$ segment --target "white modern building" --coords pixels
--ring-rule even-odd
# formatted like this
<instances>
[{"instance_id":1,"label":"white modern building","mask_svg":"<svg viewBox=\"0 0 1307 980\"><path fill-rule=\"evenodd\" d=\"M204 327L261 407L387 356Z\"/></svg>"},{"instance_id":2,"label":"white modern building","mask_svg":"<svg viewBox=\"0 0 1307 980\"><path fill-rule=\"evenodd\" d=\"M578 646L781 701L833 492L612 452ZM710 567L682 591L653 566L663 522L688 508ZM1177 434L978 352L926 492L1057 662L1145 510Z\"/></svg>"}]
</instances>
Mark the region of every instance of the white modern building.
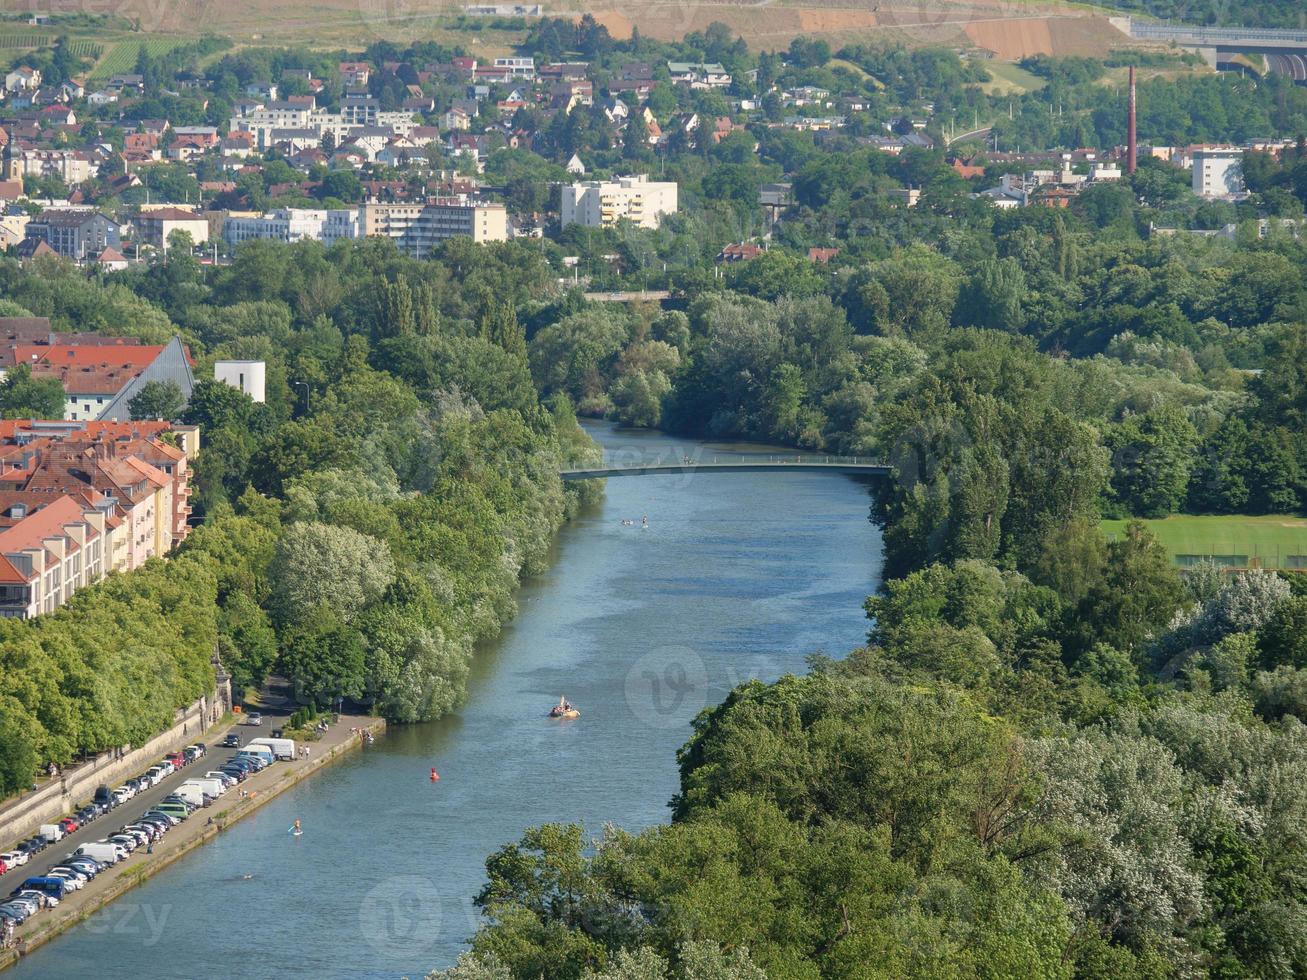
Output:
<instances>
[{"instance_id":1,"label":"white modern building","mask_svg":"<svg viewBox=\"0 0 1307 980\"><path fill-rule=\"evenodd\" d=\"M291 242L307 239L319 240L330 244L341 239L359 237L360 232L358 211L354 209L333 209L329 210L284 208L258 216L229 216L225 222L223 232L225 240L231 244L257 239Z\"/></svg>"},{"instance_id":2,"label":"white modern building","mask_svg":"<svg viewBox=\"0 0 1307 980\"><path fill-rule=\"evenodd\" d=\"M266 366L265 361L241 360L218 360L214 366L214 379L246 393L255 403L265 403Z\"/></svg>"},{"instance_id":3,"label":"white modern building","mask_svg":"<svg viewBox=\"0 0 1307 980\"><path fill-rule=\"evenodd\" d=\"M1229 197L1244 194L1242 171L1242 149L1235 147L1207 147L1193 151L1192 188L1195 194L1209 198Z\"/></svg>"},{"instance_id":4,"label":"white modern building","mask_svg":"<svg viewBox=\"0 0 1307 980\"><path fill-rule=\"evenodd\" d=\"M500 57L495 59L494 64L495 68L505 70L510 76L529 80L534 79L536 73L533 57Z\"/></svg>"},{"instance_id":5,"label":"white modern building","mask_svg":"<svg viewBox=\"0 0 1307 980\"><path fill-rule=\"evenodd\" d=\"M425 202L367 203L360 207L360 228L365 236L383 236L395 239L401 249L418 258L426 257L437 244L453 238L466 237L478 243L504 241L508 238L507 212L504 204L465 197L436 198Z\"/></svg>"},{"instance_id":6,"label":"white modern building","mask_svg":"<svg viewBox=\"0 0 1307 980\"><path fill-rule=\"evenodd\" d=\"M561 225L578 224L588 227L608 227L624 218L642 227L657 228L662 215L677 212L678 185L674 182L650 182L643 174L607 181L583 181L562 188L561 201Z\"/></svg>"}]
</instances>

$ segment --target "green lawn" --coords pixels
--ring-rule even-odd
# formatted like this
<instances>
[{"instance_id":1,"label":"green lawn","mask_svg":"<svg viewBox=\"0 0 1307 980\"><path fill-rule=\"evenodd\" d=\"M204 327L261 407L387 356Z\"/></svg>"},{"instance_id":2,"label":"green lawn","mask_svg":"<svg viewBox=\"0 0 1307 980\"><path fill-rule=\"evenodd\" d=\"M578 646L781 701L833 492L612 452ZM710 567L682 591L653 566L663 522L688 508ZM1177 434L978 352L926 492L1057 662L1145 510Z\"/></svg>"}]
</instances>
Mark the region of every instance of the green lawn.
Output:
<instances>
[{"instance_id":1,"label":"green lawn","mask_svg":"<svg viewBox=\"0 0 1307 980\"><path fill-rule=\"evenodd\" d=\"M1198 516L1178 515L1170 518L1143 521L1181 565L1193 564L1201 556L1212 556L1222 563L1237 567L1292 568L1307 570L1307 519L1291 516ZM1101 527L1109 537L1121 536L1127 522L1123 520L1104 520Z\"/></svg>"},{"instance_id":2,"label":"green lawn","mask_svg":"<svg viewBox=\"0 0 1307 980\"><path fill-rule=\"evenodd\" d=\"M106 51L90 73L91 77L97 79L106 79L114 75L131 73L135 68L141 47L144 46L150 55L155 56L165 53L173 48L189 43L193 39L171 36L147 36L120 40Z\"/></svg>"},{"instance_id":3,"label":"green lawn","mask_svg":"<svg viewBox=\"0 0 1307 980\"><path fill-rule=\"evenodd\" d=\"M987 94L995 95L1016 94L1024 94L1039 90L1045 86L1045 80L1013 63L1004 62L995 60L987 62L983 65L992 77L991 81L983 84L980 88Z\"/></svg>"}]
</instances>

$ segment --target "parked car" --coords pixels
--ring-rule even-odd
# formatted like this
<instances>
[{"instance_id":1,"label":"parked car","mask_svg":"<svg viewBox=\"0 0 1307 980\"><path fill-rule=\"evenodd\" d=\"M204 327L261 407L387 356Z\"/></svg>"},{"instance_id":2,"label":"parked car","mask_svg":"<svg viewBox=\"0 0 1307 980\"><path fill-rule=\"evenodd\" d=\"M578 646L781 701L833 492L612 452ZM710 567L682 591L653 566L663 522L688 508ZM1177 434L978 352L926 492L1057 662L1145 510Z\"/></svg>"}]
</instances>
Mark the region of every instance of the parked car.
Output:
<instances>
[{"instance_id":1,"label":"parked car","mask_svg":"<svg viewBox=\"0 0 1307 980\"><path fill-rule=\"evenodd\" d=\"M6 874L10 869L9 865L5 862L3 858L0 858L0 875Z\"/></svg>"},{"instance_id":2,"label":"parked car","mask_svg":"<svg viewBox=\"0 0 1307 980\"><path fill-rule=\"evenodd\" d=\"M190 761L186 756L184 752L174 752L164 758L174 767L174 771L180 770Z\"/></svg>"},{"instance_id":3,"label":"parked car","mask_svg":"<svg viewBox=\"0 0 1307 980\"><path fill-rule=\"evenodd\" d=\"M134 842L135 846L141 846L149 843L152 838L141 826L124 826L116 835L111 835L110 840L116 840L122 837L128 838Z\"/></svg>"},{"instance_id":4,"label":"parked car","mask_svg":"<svg viewBox=\"0 0 1307 980\"><path fill-rule=\"evenodd\" d=\"M32 897L36 898L42 908L53 908L57 907L59 903L59 899L52 895L42 892L34 890L20 890L16 898Z\"/></svg>"},{"instance_id":5,"label":"parked car","mask_svg":"<svg viewBox=\"0 0 1307 980\"><path fill-rule=\"evenodd\" d=\"M0 919L4 919L12 921L17 925L21 925L30 917L30 913L26 907L12 902L0 904Z\"/></svg>"},{"instance_id":6,"label":"parked car","mask_svg":"<svg viewBox=\"0 0 1307 980\"><path fill-rule=\"evenodd\" d=\"M25 851L20 849L16 849L12 851L0 853L0 861L4 861L10 869L23 866L29 861L29 854Z\"/></svg>"},{"instance_id":7,"label":"parked car","mask_svg":"<svg viewBox=\"0 0 1307 980\"><path fill-rule=\"evenodd\" d=\"M55 878L62 878L69 882L69 887L75 890L81 890L89 880L88 877L66 866L60 866L49 869L46 873L46 877Z\"/></svg>"}]
</instances>

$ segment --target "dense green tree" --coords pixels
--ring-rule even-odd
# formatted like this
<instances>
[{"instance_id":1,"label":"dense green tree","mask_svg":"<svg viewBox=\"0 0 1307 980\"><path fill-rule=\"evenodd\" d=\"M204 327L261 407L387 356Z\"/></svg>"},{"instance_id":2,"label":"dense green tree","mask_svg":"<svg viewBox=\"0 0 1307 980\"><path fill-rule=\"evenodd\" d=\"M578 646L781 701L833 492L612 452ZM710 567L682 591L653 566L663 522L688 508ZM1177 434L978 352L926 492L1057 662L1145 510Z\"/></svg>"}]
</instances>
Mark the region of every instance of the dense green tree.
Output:
<instances>
[{"instance_id":1,"label":"dense green tree","mask_svg":"<svg viewBox=\"0 0 1307 980\"><path fill-rule=\"evenodd\" d=\"M163 381L154 380L146 382L128 402L128 406L132 419L173 420L180 416L186 404L186 397L178 383L170 379Z\"/></svg>"},{"instance_id":2,"label":"dense green tree","mask_svg":"<svg viewBox=\"0 0 1307 980\"><path fill-rule=\"evenodd\" d=\"M57 378L38 378L33 376L29 365L20 363L8 370L4 379L0 383L0 411L6 419L32 418L39 419L61 419L64 413L65 397L63 387Z\"/></svg>"}]
</instances>

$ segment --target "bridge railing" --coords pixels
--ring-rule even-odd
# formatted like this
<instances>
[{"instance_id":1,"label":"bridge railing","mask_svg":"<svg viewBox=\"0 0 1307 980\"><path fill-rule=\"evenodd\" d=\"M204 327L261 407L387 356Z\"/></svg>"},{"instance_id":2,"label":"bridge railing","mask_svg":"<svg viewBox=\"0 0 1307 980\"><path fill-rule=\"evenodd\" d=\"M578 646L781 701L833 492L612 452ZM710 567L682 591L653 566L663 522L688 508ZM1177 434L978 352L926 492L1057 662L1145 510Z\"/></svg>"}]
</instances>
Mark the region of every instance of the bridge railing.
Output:
<instances>
[{"instance_id":1,"label":"bridge railing","mask_svg":"<svg viewBox=\"0 0 1307 980\"><path fill-rule=\"evenodd\" d=\"M700 465L731 466L782 465L881 466L883 462L872 457L819 454L777 454L719 455L700 454L693 456L677 457L668 455L636 459L606 460L600 462L586 461L574 462L565 466L563 471L645 469L649 468L690 469Z\"/></svg>"},{"instance_id":2,"label":"bridge railing","mask_svg":"<svg viewBox=\"0 0 1307 980\"><path fill-rule=\"evenodd\" d=\"M1189 39L1216 44L1232 44L1244 41L1307 43L1307 31L1284 29L1254 28L1219 28L1161 24L1146 24L1131 22L1130 31L1132 37L1170 40Z\"/></svg>"}]
</instances>

